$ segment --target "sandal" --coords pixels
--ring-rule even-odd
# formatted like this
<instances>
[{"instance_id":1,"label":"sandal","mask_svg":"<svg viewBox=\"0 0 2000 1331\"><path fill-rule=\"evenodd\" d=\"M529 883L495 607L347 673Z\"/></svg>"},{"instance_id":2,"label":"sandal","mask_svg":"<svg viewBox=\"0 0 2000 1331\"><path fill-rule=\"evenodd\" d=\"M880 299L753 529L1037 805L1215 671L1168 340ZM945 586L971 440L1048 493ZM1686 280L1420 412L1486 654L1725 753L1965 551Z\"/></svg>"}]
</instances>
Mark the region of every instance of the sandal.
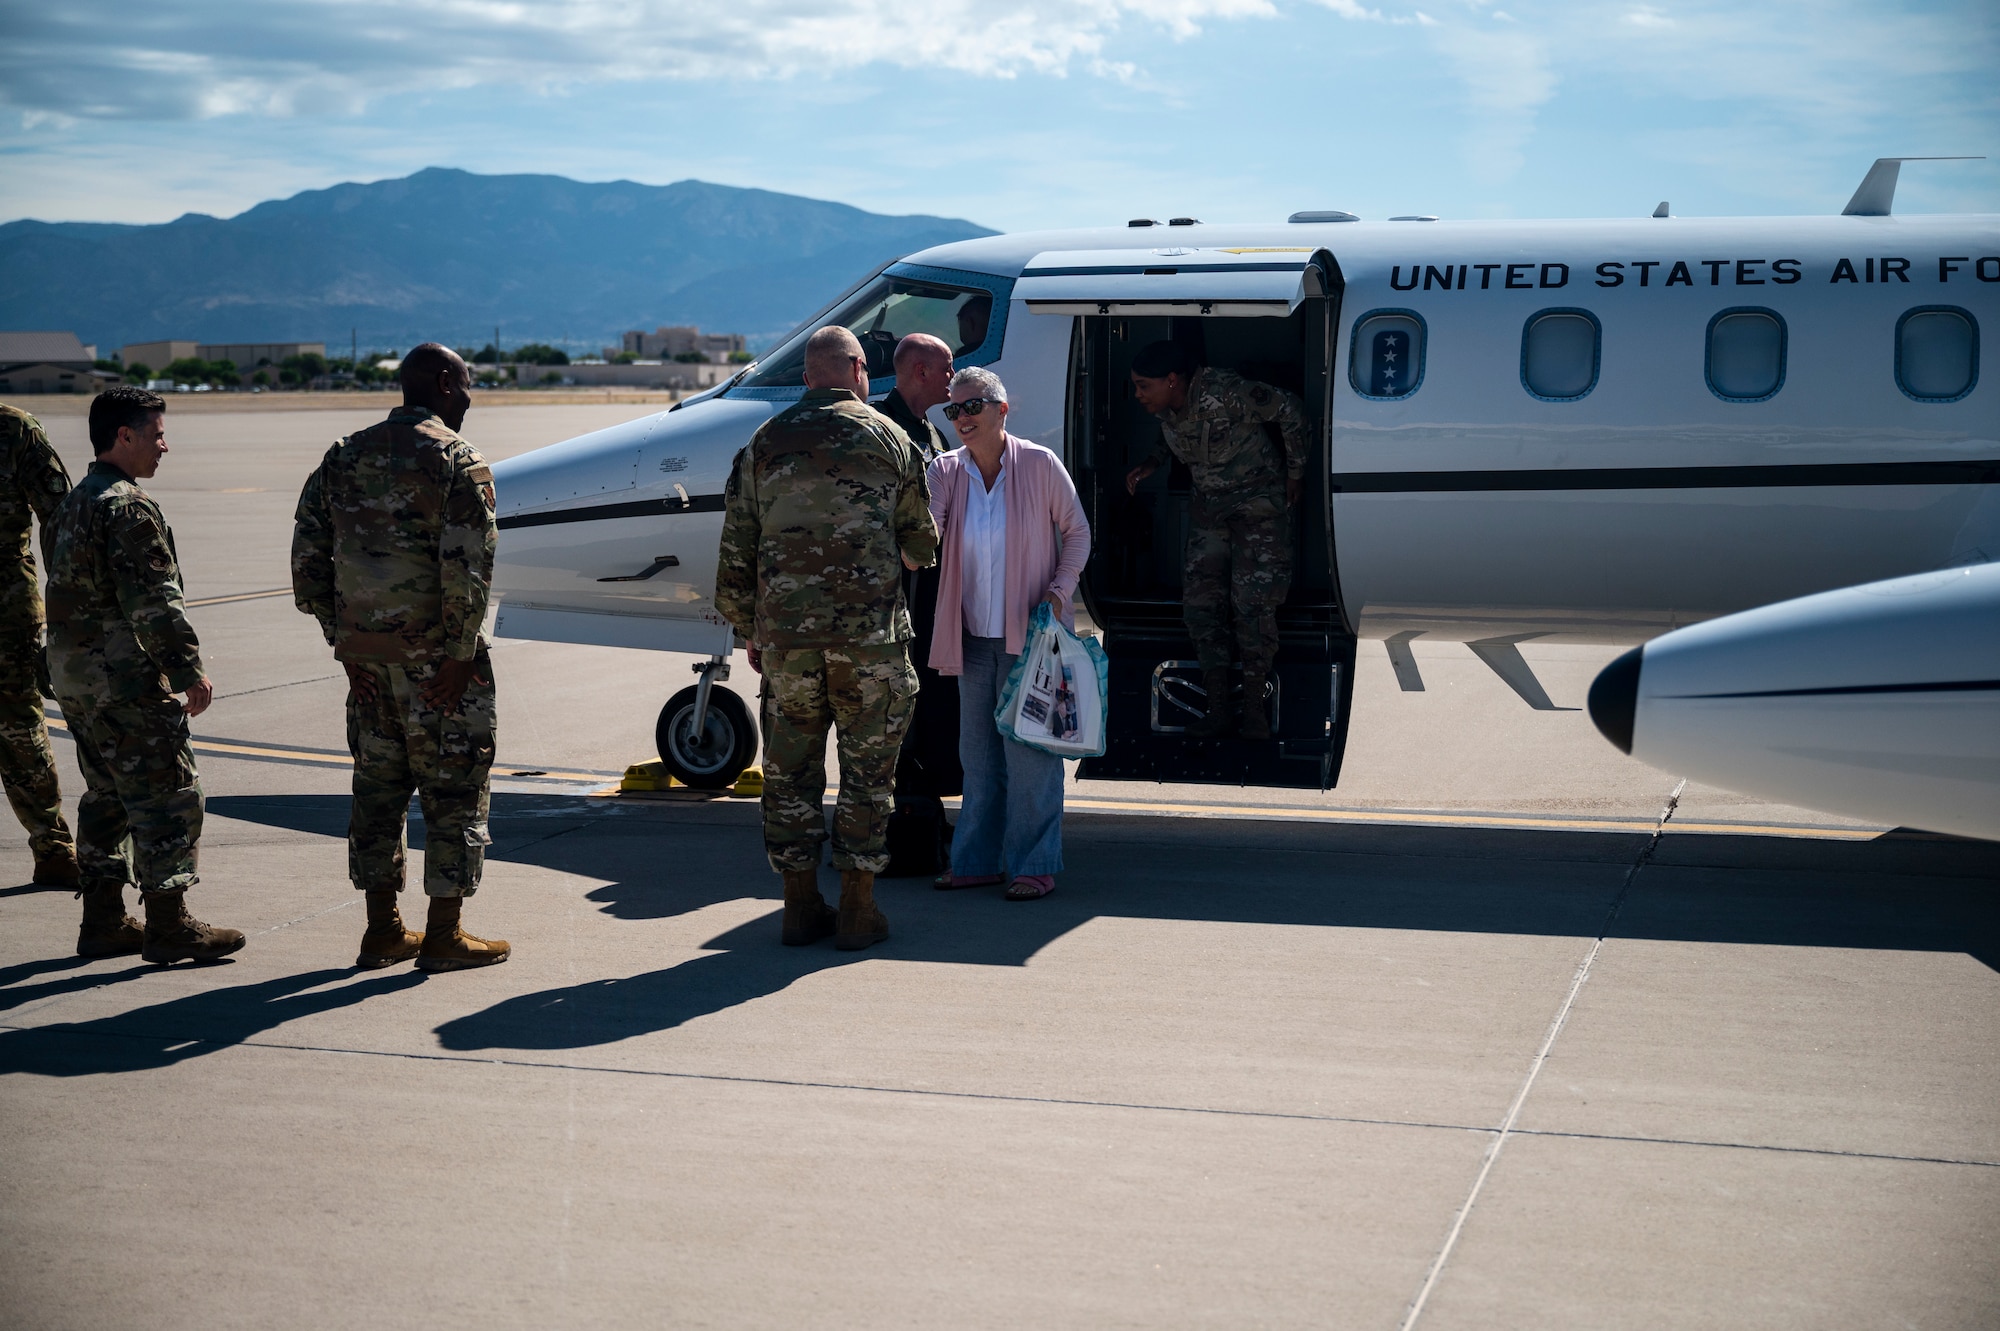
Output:
<instances>
[{"instance_id":1,"label":"sandal","mask_svg":"<svg viewBox=\"0 0 2000 1331\"><path fill-rule=\"evenodd\" d=\"M1053 875L1019 875L1004 894L1006 901L1027 901L1042 898L1052 893L1055 888L1055 879Z\"/></svg>"},{"instance_id":2,"label":"sandal","mask_svg":"<svg viewBox=\"0 0 2000 1331\"><path fill-rule=\"evenodd\" d=\"M932 884L936 890L945 891L995 885L1004 881L1003 876L998 874L960 876L947 872L938 876Z\"/></svg>"}]
</instances>

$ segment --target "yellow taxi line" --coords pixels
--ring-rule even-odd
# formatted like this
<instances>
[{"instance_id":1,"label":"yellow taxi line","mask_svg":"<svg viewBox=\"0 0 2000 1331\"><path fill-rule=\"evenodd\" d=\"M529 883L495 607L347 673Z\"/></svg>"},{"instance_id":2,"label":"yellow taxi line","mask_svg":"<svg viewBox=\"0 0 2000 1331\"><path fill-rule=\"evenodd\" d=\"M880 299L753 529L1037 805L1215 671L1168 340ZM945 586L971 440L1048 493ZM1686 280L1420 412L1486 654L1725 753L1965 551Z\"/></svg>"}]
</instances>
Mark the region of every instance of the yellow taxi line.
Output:
<instances>
[{"instance_id":1,"label":"yellow taxi line","mask_svg":"<svg viewBox=\"0 0 2000 1331\"><path fill-rule=\"evenodd\" d=\"M1654 832L1656 822L1637 819L1573 819L1417 810L1310 809L1275 806L1205 804L1073 798L1065 799L1066 810L1206 817L1248 817L1266 820L1348 824L1390 824L1641 833ZM1763 835L1859 841L1876 838L1881 832L1870 829L1734 823L1675 821L1668 826L1675 831L1743 835ZM196 750L234 756L273 758L342 768L352 764L348 756L199 739L190 741ZM547 770L539 774L542 779L605 782L605 774ZM52 728L67 729L60 717L47 718ZM615 794L617 789L614 783L594 793ZM827 796L837 795L838 786L828 786Z\"/></svg>"},{"instance_id":2,"label":"yellow taxi line","mask_svg":"<svg viewBox=\"0 0 2000 1331\"><path fill-rule=\"evenodd\" d=\"M351 767L351 759L345 755L233 743L197 738L193 738L190 745L196 750L228 755L273 758L306 763L340 767ZM607 779L604 773L581 773L549 770L540 772L539 777L548 779L602 782ZM67 730L67 724L59 717L50 716L45 719L51 728ZM511 772L495 773L503 779L511 779Z\"/></svg>"},{"instance_id":3,"label":"yellow taxi line","mask_svg":"<svg viewBox=\"0 0 2000 1331\"><path fill-rule=\"evenodd\" d=\"M1576 819L1416 810L1303 809L1279 807L1165 803L1066 798L1065 809L1193 816L1222 816L1338 823L1383 823L1651 833L1658 826L1655 821L1632 819ZM1868 841L1880 835L1880 831L1869 829L1681 821L1670 822L1669 830L1747 835L1771 835Z\"/></svg>"},{"instance_id":4,"label":"yellow taxi line","mask_svg":"<svg viewBox=\"0 0 2000 1331\"><path fill-rule=\"evenodd\" d=\"M190 608L202 607L258 599L262 599L292 594L292 589L288 587L191 600L184 603Z\"/></svg>"}]
</instances>

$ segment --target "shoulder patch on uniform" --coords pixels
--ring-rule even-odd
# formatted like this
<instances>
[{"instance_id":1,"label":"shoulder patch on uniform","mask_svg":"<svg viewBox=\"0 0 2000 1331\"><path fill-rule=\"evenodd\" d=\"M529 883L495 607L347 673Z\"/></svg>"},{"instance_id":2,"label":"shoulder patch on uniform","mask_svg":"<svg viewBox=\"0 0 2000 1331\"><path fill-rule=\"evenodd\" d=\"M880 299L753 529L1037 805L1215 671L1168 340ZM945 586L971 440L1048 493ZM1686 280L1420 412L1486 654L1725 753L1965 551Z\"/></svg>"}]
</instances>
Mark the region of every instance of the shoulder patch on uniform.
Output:
<instances>
[{"instance_id":1,"label":"shoulder patch on uniform","mask_svg":"<svg viewBox=\"0 0 2000 1331\"><path fill-rule=\"evenodd\" d=\"M493 478L491 467L482 463L468 468L465 473L466 477L473 482L482 484L491 482Z\"/></svg>"}]
</instances>

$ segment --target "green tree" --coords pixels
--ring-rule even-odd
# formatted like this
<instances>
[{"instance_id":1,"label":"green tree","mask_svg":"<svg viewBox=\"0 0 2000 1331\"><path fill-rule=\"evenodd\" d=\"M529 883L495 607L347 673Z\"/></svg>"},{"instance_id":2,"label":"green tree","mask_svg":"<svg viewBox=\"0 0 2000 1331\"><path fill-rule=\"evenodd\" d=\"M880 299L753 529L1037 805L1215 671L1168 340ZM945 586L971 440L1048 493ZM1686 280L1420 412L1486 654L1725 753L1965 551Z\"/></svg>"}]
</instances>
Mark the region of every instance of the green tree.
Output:
<instances>
[{"instance_id":1,"label":"green tree","mask_svg":"<svg viewBox=\"0 0 2000 1331\"><path fill-rule=\"evenodd\" d=\"M675 355L673 359L678 363L686 363L693 364L706 362L707 357L704 353L697 351L689 351Z\"/></svg>"},{"instance_id":2,"label":"green tree","mask_svg":"<svg viewBox=\"0 0 2000 1331\"><path fill-rule=\"evenodd\" d=\"M497 347L491 341L468 358L471 364L497 364L499 360L499 353Z\"/></svg>"},{"instance_id":3,"label":"green tree","mask_svg":"<svg viewBox=\"0 0 2000 1331\"><path fill-rule=\"evenodd\" d=\"M316 353L304 353L286 357L280 364L280 370L289 369L295 373L299 381L307 382L329 372L326 358Z\"/></svg>"},{"instance_id":4,"label":"green tree","mask_svg":"<svg viewBox=\"0 0 2000 1331\"><path fill-rule=\"evenodd\" d=\"M621 351L611 356L611 364L629 364L636 363L640 358L637 352L630 351Z\"/></svg>"},{"instance_id":5,"label":"green tree","mask_svg":"<svg viewBox=\"0 0 2000 1331\"><path fill-rule=\"evenodd\" d=\"M752 362L755 358L752 354L746 351L731 351L728 356L729 364L747 364Z\"/></svg>"},{"instance_id":6,"label":"green tree","mask_svg":"<svg viewBox=\"0 0 2000 1331\"><path fill-rule=\"evenodd\" d=\"M570 363L569 358L565 352L558 348L546 344L532 343L517 348L513 354L513 359L518 363L546 366L564 366Z\"/></svg>"},{"instance_id":7,"label":"green tree","mask_svg":"<svg viewBox=\"0 0 2000 1331\"><path fill-rule=\"evenodd\" d=\"M136 383L142 383L153 377L152 369L142 362L136 362L125 368L126 377Z\"/></svg>"}]
</instances>

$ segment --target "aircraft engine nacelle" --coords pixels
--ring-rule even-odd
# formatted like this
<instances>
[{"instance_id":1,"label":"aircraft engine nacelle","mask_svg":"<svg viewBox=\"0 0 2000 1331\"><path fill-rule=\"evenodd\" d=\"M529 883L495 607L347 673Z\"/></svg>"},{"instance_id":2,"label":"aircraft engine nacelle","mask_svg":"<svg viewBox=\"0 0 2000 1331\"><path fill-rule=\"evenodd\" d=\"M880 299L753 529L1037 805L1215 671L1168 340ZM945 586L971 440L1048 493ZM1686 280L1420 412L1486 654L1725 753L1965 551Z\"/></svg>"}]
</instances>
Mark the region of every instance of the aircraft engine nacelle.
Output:
<instances>
[{"instance_id":1,"label":"aircraft engine nacelle","mask_svg":"<svg viewBox=\"0 0 2000 1331\"><path fill-rule=\"evenodd\" d=\"M1591 717L1611 742L1648 764L1730 790L1888 824L2000 840L2000 563L1935 571L1782 602L1671 632L1615 660L1596 679L1588 697Z\"/></svg>"}]
</instances>

